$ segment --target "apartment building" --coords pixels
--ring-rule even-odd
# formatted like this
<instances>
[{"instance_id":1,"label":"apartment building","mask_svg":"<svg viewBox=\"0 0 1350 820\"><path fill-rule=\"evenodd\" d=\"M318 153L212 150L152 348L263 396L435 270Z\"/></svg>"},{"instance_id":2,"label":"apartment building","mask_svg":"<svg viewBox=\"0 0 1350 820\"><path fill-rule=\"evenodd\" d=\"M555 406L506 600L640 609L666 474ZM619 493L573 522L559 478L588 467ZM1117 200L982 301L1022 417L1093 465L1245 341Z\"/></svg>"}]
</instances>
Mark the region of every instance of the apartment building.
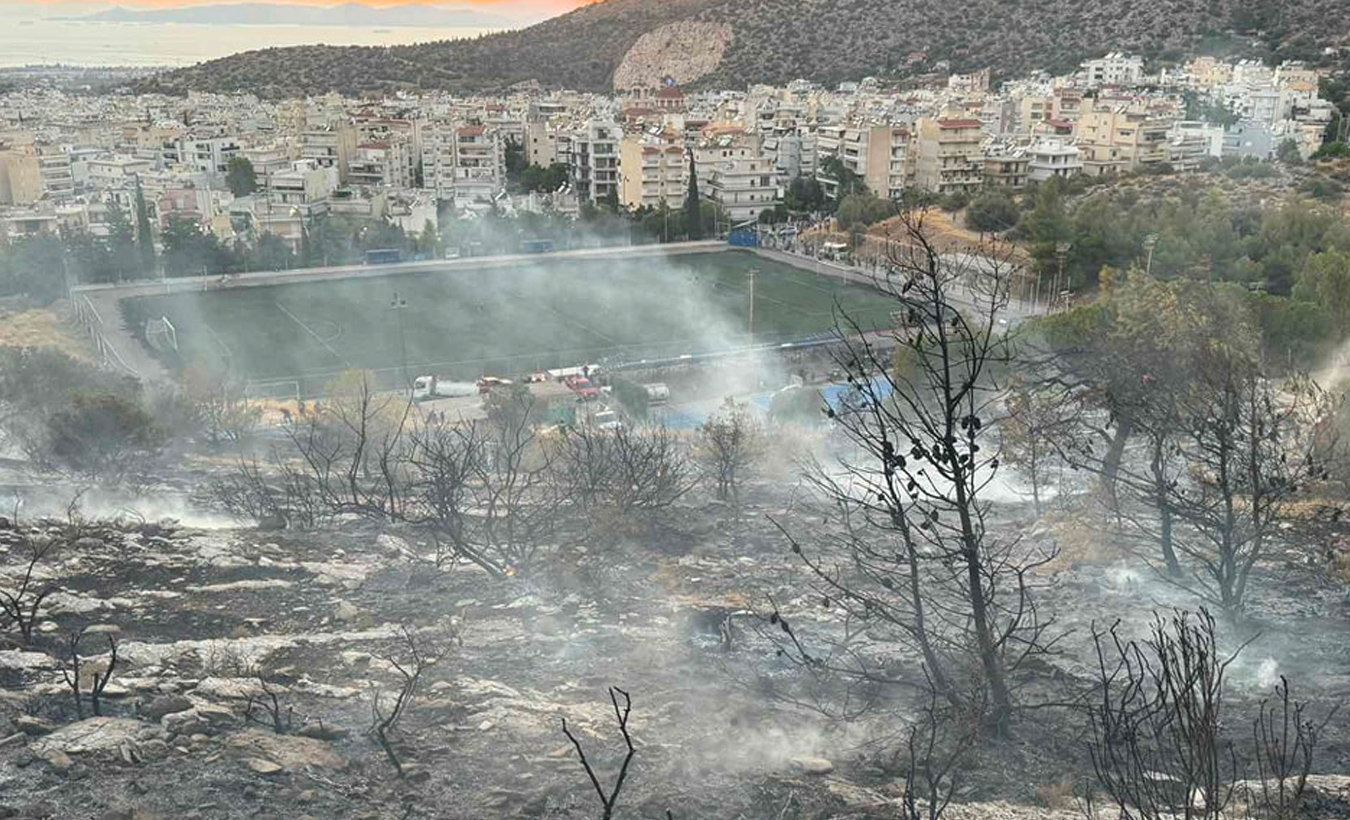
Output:
<instances>
[{"instance_id":1,"label":"apartment building","mask_svg":"<svg viewBox=\"0 0 1350 820\"><path fill-rule=\"evenodd\" d=\"M28 135L0 137L0 205L26 205L35 203L43 194L42 179L36 147Z\"/></svg>"},{"instance_id":2,"label":"apartment building","mask_svg":"<svg viewBox=\"0 0 1350 820\"><path fill-rule=\"evenodd\" d=\"M74 174L70 156L59 146L40 143L36 147L44 195L56 201L69 200L75 194Z\"/></svg>"},{"instance_id":3,"label":"apartment building","mask_svg":"<svg viewBox=\"0 0 1350 820\"><path fill-rule=\"evenodd\" d=\"M152 171L152 162L146 159L124 156L113 156L89 161L87 165L89 182L91 186L97 189L111 189L120 188L130 184L137 178Z\"/></svg>"},{"instance_id":4,"label":"apartment building","mask_svg":"<svg viewBox=\"0 0 1350 820\"><path fill-rule=\"evenodd\" d=\"M248 204L246 216L253 220L259 233L270 233L289 243L293 251L299 251L306 231L314 218L328 213L330 199L339 186L337 170L334 166L324 166L312 159L303 159L292 162L290 168L272 174L268 191L263 196L235 201Z\"/></svg>"},{"instance_id":5,"label":"apartment building","mask_svg":"<svg viewBox=\"0 0 1350 820\"><path fill-rule=\"evenodd\" d=\"M270 144L268 145L241 148L238 154L248 160L253 167L257 184L260 189L268 188L273 175L279 172L289 170L297 157L289 145Z\"/></svg>"},{"instance_id":6,"label":"apartment building","mask_svg":"<svg viewBox=\"0 0 1350 820\"><path fill-rule=\"evenodd\" d=\"M738 127L719 126L708 129L694 150L696 170L702 197L721 206L732 225L757 220L762 212L774 209L782 200L781 191L776 181L773 159L764 153L761 135L747 132Z\"/></svg>"},{"instance_id":7,"label":"apartment building","mask_svg":"<svg viewBox=\"0 0 1350 820\"><path fill-rule=\"evenodd\" d=\"M648 130L625 134L621 143L620 162L621 181L620 202L626 208L658 208L663 203L672 208L679 208L686 195L688 182L686 149L682 134L677 131L654 125Z\"/></svg>"},{"instance_id":8,"label":"apartment building","mask_svg":"<svg viewBox=\"0 0 1350 820\"><path fill-rule=\"evenodd\" d=\"M1138 170L1145 166L1167 161L1168 133L1173 121L1154 115L1142 105L1124 102L1105 101L1099 103L1081 116L1075 127L1078 146L1083 155L1084 172L1090 175L1100 175Z\"/></svg>"},{"instance_id":9,"label":"apartment building","mask_svg":"<svg viewBox=\"0 0 1350 820\"><path fill-rule=\"evenodd\" d=\"M394 188L410 188L413 184L415 169L414 157L406 138L391 134L386 140L365 142L357 145L349 164L348 183L352 186Z\"/></svg>"},{"instance_id":10,"label":"apartment building","mask_svg":"<svg viewBox=\"0 0 1350 820\"><path fill-rule=\"evenodd\" d=\"M1028 181L1030 159L1021 148L1006 150L999 150L985 155L983 162L983 177L984 185L998 188L1019 189L1025 187Z\"/></svg>"},{"instance_id":11,"label":"apartment building","mask_svg":"<svg viewBox=\"0 0 1350 820\"><path fill-rule=\"evenodd\" d=\"M1054 178L1066 179L1082 174L1083 166L1079 149L1061 137L1048 136L1038 138L1028 147L1026 154L1028 158L1027 175L1028 181L1038 183Z\"/></svg>"},{"instance_id":12,"label":"apartment building","mask_svg":"<svg viewBox=\"0 0 1350 820\"><path fill-rule=\"evenodd\" d=\"M971 192L983 183L984 158L981 146L983 136L979 119L953 118L922 118L918 124L918 149L915 165L915 183L920 188L937 193Z\"/></svg>"},{"instance_id":13,"label":"apartment building","mask_svg":"<svg viewBox=\"0 0 1350 820\"><path fill-rule=\"evenodd\" d=\"M437 200L453 200L456 131L460 124L448 119L438 119L426 123L422 130L422 151L421 156L423 188L433 191Z\"/></svg>"},{"instance_id":14,"label":"apartment building","mask_svg":"<svg viewBox=\"0 0 1350 820\"><path fill-rule=\"evenodd\" d=\"M208 137L186 136L165 144L161 152L161 157L166 167L183 166L199 172L213 174L223 174L227 172L229 160L239 152L240 146L235 138L222 136Z\"/></svg>"},{"instance_id":15,"label":"apartment building","mask_svg":"<svg viewBox=\"0 0 1350 820\"><path fill-rule=\"evenodd\" d=\"M454 163L451 176L452 196L455 207L460 210L484 210L489 209L493 198L505 185L505 161L504 146L499 134L481 125L462 125L454 131Z\"/></svg>"},{"instance_id":16,"label":"apartment building","mask_svg":"<svg viewBox=\"0 0 1350 820\"><path fill-rule=\"evenodd\" d=\"M594 118L580 123L568 130L565 143L560 143L560 160L570 165L573 187L580 201L597 203L619 195L620 181L619 161L622 130L618 123L610 119Z\"/></svg>"},{"instance_id":17,"label":"apartment building","mask_svg":"<svg viewBox=\"0 0 1350 820\"><path fill-rule=\"evenodd\" d=\"M1085 61L1079 74L1080 81L1086 88L1093 89L1108 86L1133 86L1139 84L1144 74L1144 61L1142 56L1113 52L1101 58Z\"/></svg>"},{"instance_id":18,"label":"apartment building","mask_svg":"<svg viewBox=\"0 0 1350 820\"><path fill-rule=\"evenodd\" d=\"M839 181L825 172L825 158L836 157L844 168L863 180L870 191L883 198L898 198L912 180L911 133L907 128L890 125L833 125L820 128L816 135L817 175L827 196L834 198L839 194Z\"/></svg>"},{"instance_id":19,"label":"apartment building","mask_svg":"<svg viewBox=\"0 0 1350 820\"><path fill-rule=\"evenodd\" d=\"M350 168L350 162L357 144L357 132L354 126L347 124L334 124L306 128L300 135L299 143L300 147L299 154L300 159L313 161L318 167L336 169L339 184L347 184Z\"/></svg>"}]
</instances>

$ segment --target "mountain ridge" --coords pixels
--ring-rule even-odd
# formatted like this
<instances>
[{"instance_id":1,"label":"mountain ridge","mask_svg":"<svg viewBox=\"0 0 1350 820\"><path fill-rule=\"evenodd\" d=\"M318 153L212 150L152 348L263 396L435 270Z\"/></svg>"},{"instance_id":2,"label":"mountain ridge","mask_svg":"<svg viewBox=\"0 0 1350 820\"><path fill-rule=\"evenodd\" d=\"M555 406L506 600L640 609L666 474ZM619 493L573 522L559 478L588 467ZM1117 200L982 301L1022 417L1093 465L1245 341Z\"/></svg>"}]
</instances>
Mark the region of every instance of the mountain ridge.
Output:
<instances>
[{"instance_id":1,"label":"mountain ridge","mask_svg":"<svg viewBox=\"0 0 1350 820\"><path fill-rule=\"evenodd\" d=\"M158 75L141 83L138 89L173 92L246 90L270 96L410 90L441 90L464 93L498 91L529 80L547 87L601 92L611 90L614 75L638 39L676 24L713 24L731 33L724 54L690 85L735 88L761 82L782 83L800 77L830 83L867 76L900 77L934 70L943 61L952 72L991 67L1002 77L1037 69L1064 71L1086 58L1117 50L1175 58L1213 44L1267 58L1316 57L1321 46L1340 44L1324 20L1346 18L1350 0L1173 0L1159 9L1127 0L1080 3L1069 0L970 0L958 7L941 0L604 0L525 28L468 39L375 49L311 46L246 53Z\"/></svg>"}]
</instances>

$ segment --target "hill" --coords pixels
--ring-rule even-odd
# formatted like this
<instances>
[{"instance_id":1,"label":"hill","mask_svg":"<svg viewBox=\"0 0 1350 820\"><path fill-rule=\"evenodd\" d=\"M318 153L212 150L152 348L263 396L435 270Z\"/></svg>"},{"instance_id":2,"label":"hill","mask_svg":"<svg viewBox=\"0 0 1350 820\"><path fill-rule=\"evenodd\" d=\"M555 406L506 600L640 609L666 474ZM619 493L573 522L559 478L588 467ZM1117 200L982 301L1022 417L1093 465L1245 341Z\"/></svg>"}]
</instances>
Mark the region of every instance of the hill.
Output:
<instances>
[{"instance_id":1,"label":"hill","mask_svg":"<svg viewBox=\"0 0 1350 820\"><path fill-rule=\"evenodd\" d=\"M1128 50L1152 56L1179 57L1197 48L1240 50L1275 57L1308 57L1344 38L1325 27L1325 19L1344 19L1350 0L1172 0L1165 4L1141 4L1128 0L1081 3L1068 0L970 0L957 6L943 0L605 0L526 28L473 39L384 48L311 46L250 52L159 75L139 84L139 91L242 90L272 96L338 91L348 93L420 88L467 92L500 90L522 81L590 91L610 91L617 72L621 81L654 80L666 72L682 82L734 88L757 82L781 83L800 77L831 83L868 76L892 77L925 72L944 59L954 72L990 66L1003 76L1040 68L1058 71L1110 50Z\"/></svg>"}]
</instances>

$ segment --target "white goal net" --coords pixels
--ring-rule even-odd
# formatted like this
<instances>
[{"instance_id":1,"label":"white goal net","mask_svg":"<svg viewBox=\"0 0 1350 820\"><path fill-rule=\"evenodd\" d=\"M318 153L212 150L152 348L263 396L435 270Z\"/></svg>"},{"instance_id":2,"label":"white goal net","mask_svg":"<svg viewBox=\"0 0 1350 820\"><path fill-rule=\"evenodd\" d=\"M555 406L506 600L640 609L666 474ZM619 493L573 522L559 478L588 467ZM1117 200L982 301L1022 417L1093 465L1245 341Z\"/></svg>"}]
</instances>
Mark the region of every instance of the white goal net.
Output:
<instances>
[{"instance_id":1,"label":"white goal net","mask_svg":"<svg viewBox=\"0 0 1350 820\"><path fill-rule=\"evenodd\" d=\"M147 320L145 330L145 337L148 344L155 350L160 352L173 351L179 351L175 325L166 316L162 316L156 319Z\"/></svg>"}]
</instances>

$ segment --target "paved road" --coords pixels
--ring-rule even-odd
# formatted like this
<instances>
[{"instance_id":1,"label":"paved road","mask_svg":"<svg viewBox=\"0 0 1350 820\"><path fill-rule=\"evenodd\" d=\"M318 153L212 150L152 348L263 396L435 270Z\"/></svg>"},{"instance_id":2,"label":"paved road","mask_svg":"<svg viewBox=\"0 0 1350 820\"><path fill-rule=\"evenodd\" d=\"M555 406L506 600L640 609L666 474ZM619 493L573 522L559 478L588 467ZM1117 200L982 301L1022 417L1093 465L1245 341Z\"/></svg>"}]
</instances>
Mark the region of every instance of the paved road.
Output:
<instances>
[{"instance_id":1,"label":"paved road","mask_svg":"<svg viewBox=\"0 0 1350 820\"><path fill-rule=\"evenodd\" d=\"M757 252L766 258L819 274L833 276L852 282L871 285L878 283L878 274L868 270L807 256L769 249L761 249ZM1007 320L1008 326L1016 326L1027 319L1047 313L1043 304L1038 310L1034 310L1029 300L1011 299L1000 312L1001 319ZM955 305L976 308L980 294L969 289L962 288L952 293L950 299ZM964 255L945 255L941 258L954 266L979 267L979 259ZM988 260L988 264L994 264L993 260Z\"/></svg>"}]
</instances>

